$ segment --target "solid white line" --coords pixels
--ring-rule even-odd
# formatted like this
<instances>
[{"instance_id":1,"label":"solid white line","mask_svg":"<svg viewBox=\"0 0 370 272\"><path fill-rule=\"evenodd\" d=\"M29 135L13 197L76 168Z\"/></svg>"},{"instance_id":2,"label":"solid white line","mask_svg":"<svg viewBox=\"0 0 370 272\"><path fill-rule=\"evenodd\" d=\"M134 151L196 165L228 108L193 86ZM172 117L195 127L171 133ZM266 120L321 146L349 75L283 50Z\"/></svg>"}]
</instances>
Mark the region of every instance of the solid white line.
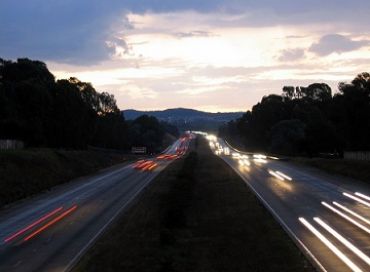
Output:
<instances>
[{"instance_id":1,"label":"solid white line","mask_svg":"<svg viewBox=\"0 0 370 272\"><path fill-rule=\"evenodd\" d=\"M305 219L303 217L299 217L299 221L306 227L320 240L339 258L353 271L356 272L362 272L362 270L357 266L345 255L333 244L323 235Z\"/></svg>"},{"instance_id":2,"label":"solid white line","mask_svg":"<svg viewBox=\"0 0 370 272\"><path fill-rule=\"evenodd\" d=\"M244 180L247 185L255 194L260 200L263 204L272 214L286 231L291 238L297 243L297 246L301 247L306 255L313 260L316 265L321 271L326 272L328 272L327 271L320 262L314 255L307 247L294 233L282 219L275 211L267 202L256 190L238 170L233 167L228 161L224 159L225 162Z\"/></svg>"}]
</instances>

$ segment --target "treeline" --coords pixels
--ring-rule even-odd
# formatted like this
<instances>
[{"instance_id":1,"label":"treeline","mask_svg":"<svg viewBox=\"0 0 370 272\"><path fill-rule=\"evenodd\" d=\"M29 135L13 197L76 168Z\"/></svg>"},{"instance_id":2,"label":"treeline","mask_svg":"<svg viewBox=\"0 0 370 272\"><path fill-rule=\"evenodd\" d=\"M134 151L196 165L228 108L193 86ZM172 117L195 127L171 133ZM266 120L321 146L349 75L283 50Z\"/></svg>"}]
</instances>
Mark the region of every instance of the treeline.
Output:
<instances>
[{"instance_id":1,"label":"treeline","mask_svg":"<svg viewBox=\"0 0 370 272\"><path fill-rule=\"evenodd\" d=\"M90 145L98 147L117 149L128 149L133 145L143 145L153 152L159 149L167 132L174 134L178 133L176 129L167 124L160 123L155 118L144 116L130 122L125 121L124 117L117 105L114 96L106 92L98 93L90 83L82 82L76 78L56 80L43 62L26 59L19 59L15 62L0 59L0 139L15 139L24 141L27 146L84 149Z\"/></svg>"},{"instance_id":2,"label":"treeline","mask_svg":"<svg viewBox=\"0 0 370 272\"><path fill-rule=\"evenodd\" d=\"M305 87L285 86L282 91L282 95L271 95L263 97L261 101L239 119L231 122L220 128L219 134L234 143L242 143L247 150L254 151L260 151L292 155L305 155L312 156L321 153L333 153L339 155L346 150L356 151L363 150L370 150L370 73L363 73L356 76L351 83L339 83L337 92L333 95L330 87L324 83L315 83Z\"/></svg>"}]
</instances>

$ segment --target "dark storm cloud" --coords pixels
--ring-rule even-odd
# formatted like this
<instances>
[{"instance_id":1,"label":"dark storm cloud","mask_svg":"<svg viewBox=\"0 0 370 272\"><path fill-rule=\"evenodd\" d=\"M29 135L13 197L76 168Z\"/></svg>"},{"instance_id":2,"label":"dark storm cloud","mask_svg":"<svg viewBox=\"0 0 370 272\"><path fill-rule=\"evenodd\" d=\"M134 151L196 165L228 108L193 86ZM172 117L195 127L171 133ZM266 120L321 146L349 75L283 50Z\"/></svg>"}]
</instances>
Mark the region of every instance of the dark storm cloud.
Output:
<instances>
[{"instance_id":1,"label":"dark storm cloud","mask_svg":"<svg viewBox=\"0 0 370 272\"><path fill-rule=\"evenodd\" d=\"M84 65L96 63L109 58L113 48L105 43L117 39L124 45L122 38L125 29L132 27L124 15L128 12L140 13L149 12L165 12L191 10L203 13L214 12L231 14L247 14L231 20L223 20L217 16L208 23L220 26L243 26L256 27L286 24L291 25L316 23L320 22L333 23L341 23L344 29L355 29L359 31L368 28L370 21L368 14L370 7L370 1L364 0L345 1L341 0L304 0L300 1L292 0L287 1L264 0L256 1L246 0L126 0L30 0L24 1L0 0L0 57L6 58L27 57Z\"/></svg>"}]
</instances>

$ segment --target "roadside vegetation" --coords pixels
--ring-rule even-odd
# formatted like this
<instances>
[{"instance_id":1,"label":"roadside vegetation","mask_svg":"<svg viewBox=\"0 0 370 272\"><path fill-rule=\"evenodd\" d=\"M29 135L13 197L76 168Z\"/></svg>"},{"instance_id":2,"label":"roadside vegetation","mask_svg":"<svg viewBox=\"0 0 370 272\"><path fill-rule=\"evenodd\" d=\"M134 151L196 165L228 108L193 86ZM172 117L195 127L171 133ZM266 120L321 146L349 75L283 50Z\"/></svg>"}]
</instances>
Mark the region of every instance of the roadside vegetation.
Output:
<instances>
[{"instance_id":1,"label":"roadside vegetation","mask_svg":"<svg viewBox=\"0 0 370 272\"><path fill-rule=\"evenodd\" d=\"M129 156L125 156L115 153L88 151L57 150L43 148L45 149L35 149L2 151L0 153L0 207L4 205L33 195L49 189L57 185L68 182L72 179L95 172L100 169L115 164L124 162L131 158Z\"/></svg>"},{"instance_id":2,"label":"roadside vegetation","mask_svg":"<svg viewBox=\"0 0 370 272\"><path fill-rule=\"evenodd\" d=\"M224 272L253 271L313 271L312 267L288 236L236 173L221 159L212 154L208 145L200 138L194 145L192 150L186 158L178 159L163 171L131 207L97 242L88 252L76 267L74 271L179 271L220 271Z\"/></svg>"},{"instance_id":3,"label":"roadside vegetation","mask_svg":"<svg viewBox=\"0 0 370 272\"><path fill-rule=\"evenodd\" d=\"M45 147L54 148L85 149L89 146L114 149L127 150L134 146L146 146L149 152L156 152L162 150L166 134L173 134L176 138L178 133L177 128L169 124L161 123L154 117L142 116L133 121L127 122L117 105L115 97L107 92L99 92L89 83L81 81L74 77L56 80L43 62L26 59L18 59L16 62L0 59L0 139L22 140L27 147Z\"/></svg>"},{"instance_id":4,"label":"roadside vegetation","mask_svg":"<svg viewBox=\"0 0 370 272\"><path fill-rule=\"evenodd\" d=\"M89 150L118 150L128 152L132 146L145 146L148 153L155 153L161 151L175 140L179 133L177 128L164 122L159 122L156 118L144 115L132 121L126 121L116 103L114 96L106 92L97 92L90 83L80 81L74 77L56 80L48 69L45 63L25 58L14 61L0 59L0 140L15 140L23 142L26 148L22 150L0 150L0 206L36 194L77 177L92 173L98 169L125 161L131 155L123 155L88 151Z\"/></svg>"},{"instance_id":5,"label":"roadside vegetation","mask_svg":"<svg viewBox=\"0 0 370 272\"><path fill-rule=\"evenodd\" d=\"M220 135L235 146L239 143L248 151L268 152L285 155L314 157L321 155L335 155L340 157L344 151L370 151L370 73L360 73L349 83L339 83L338 90L333 96L331 88L326 83L314 83L306 87L300 86L285 86L282 90L282 95L273 94L266 96L249 111L244 114L241 118L231 122L220 129Z\"/></svg>"}]
</instances>

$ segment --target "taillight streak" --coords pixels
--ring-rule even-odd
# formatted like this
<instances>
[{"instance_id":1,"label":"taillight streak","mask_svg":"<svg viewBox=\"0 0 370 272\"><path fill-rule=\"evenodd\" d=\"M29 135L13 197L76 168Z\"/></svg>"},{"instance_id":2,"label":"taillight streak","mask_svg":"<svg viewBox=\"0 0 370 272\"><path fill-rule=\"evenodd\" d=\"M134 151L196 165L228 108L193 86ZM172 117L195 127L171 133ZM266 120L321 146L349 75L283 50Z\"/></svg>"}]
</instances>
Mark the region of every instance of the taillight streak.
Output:
<instances>
[{"instance_id":1,"label":"taillight streak","mask_svg":"<svg viewBox=\"0 0 370 272\"><path fill-rule=\"evenodd\" d=\"M30 229L44 221L50 217L57 213L63 209L63 207L60 207L56 209L45 215L31 224L15 233L3 240L7 243L20 235L24 233Z\"/></svg>"},{"instance_id":2,"label":"taillight streak","mask_svg":"<svg viewBox=\"0 0 370 272\"><path fill-rule=\"evenodd\" d=\"M47 228L52 225L59 221L72 212L76 209L77 209L77 205L75 205L64 212L60 215L55 218L29 235L25 238L24 237L24 241L28 241L29 240L40 233Z\"/></svg>"}]
</instances>

